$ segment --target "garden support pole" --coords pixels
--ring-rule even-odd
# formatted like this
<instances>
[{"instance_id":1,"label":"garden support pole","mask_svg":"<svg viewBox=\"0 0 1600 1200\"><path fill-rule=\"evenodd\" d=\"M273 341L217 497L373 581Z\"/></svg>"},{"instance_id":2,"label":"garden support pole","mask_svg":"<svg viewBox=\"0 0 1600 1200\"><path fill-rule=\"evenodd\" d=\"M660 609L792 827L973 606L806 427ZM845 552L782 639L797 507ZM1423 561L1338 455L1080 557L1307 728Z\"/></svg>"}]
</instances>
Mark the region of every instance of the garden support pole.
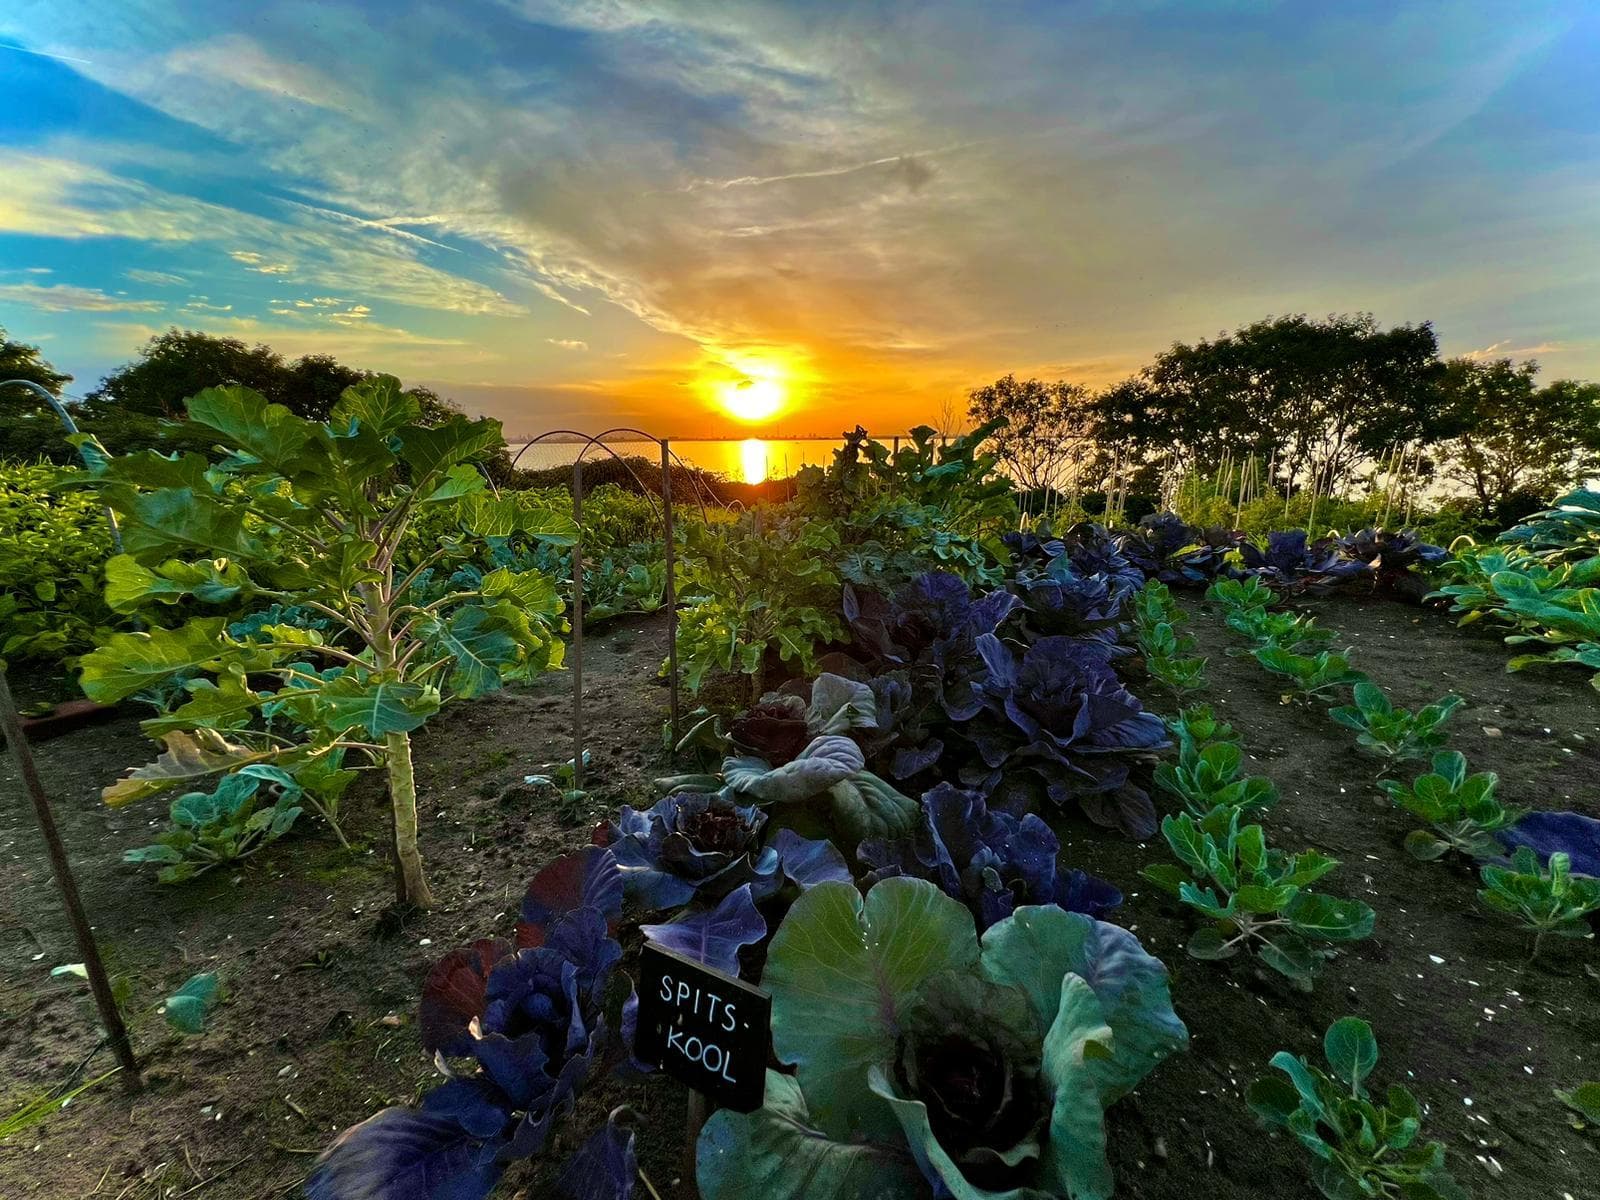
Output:
<instances>
[{"instance_id":1,"label":"garden support pole","mask_svg":"<svg viewBox=\"0 0 1600 1200\"><path fill-rule=\"evenodd\" d=\"M20 722L4 670L0 668L0 729L16 763L23 788L29 794L45 844L52 871L58 885L106 1034L121 1068L123 1088L134 1094L142 1089L138 1065L102 962L59 833Z\"/></svg>"},{"instance_id":2,"label":"garden support pole","mask_svg":"<svg viewBox=\"0 0 1600 1200\"><path fill-rule=\"evenodd\" d=\"M665 573L664 598L668 616L668 669L670 685L669 713L671 736L670 754L675 755L680 736L679 679L677 645L678 621L676 609L674 520L669 439L661 439L661 446Z\"/></svg>"},{"instance_id":3,"label":"garden support pole","mask_svg":"<svg viewBox=\"0 0 1600 1200\"><path fill-rule=\"evenodd\" d=\"M31 389L50 406L61 422L68 435L76 435L79 431L74 420L63 404L43 386L31 380L14 379L0 383L0 387L18 385ZM123 553L123 546L119 528L114 513L108 505L104 510L117 555ZM87 455L79 447L79 453L86 466L92 466Z\"/></svg>"},{"instance_id":4,"label":"garden support pole","mask_svg":"<svg viewBox=\"0 0 1600 1200\"><path fill-rule=\"evenodd\" d=\"M573 790L582 791L584 786L583 666L583 600L582 451L573 466L573 517L578 528L572 555L573 589L571 627L571 669L573 680Z\"/></svg>"}]
</instances>

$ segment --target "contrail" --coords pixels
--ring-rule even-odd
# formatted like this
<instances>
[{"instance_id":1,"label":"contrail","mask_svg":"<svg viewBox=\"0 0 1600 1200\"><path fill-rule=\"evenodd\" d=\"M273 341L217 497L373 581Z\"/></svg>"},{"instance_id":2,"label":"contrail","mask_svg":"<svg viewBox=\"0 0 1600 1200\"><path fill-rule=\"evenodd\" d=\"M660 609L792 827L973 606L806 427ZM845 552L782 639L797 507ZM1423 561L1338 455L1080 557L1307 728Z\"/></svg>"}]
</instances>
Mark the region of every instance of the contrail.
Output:
<instances>
[{"instance_id":1,"label":"contrail","mask_svg":"<svg viewBox=\"0 0 1600 1200\"><path fill-rule=\"evenodd\" d=\"M43 57L60 61L92 65L90 60L30 48L13 44L0 43L0 50L8 50L34 56Z\"/></svg>"}]
</instances>

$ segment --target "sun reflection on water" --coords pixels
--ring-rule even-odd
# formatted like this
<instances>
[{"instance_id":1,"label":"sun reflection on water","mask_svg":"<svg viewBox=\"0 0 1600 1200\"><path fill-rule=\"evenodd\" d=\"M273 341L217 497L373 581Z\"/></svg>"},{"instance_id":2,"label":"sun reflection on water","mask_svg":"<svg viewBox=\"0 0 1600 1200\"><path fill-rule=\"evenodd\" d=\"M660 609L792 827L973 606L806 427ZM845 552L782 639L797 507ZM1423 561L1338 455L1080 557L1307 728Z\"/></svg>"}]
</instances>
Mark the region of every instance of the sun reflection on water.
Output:
<instances>
[{"instance_id":1,"label":"sun reflection on water","mask_svg":"<svg viewBox=\"0 0 1600 1200\"><path fill-rule=\"evenodd\" d=\"M766 442L758 438L751 438L743 441L740 445L741 470L743 481L748 484L757 484L765 481L768 476L768 455Z\"/></svg>"}]
</instances>

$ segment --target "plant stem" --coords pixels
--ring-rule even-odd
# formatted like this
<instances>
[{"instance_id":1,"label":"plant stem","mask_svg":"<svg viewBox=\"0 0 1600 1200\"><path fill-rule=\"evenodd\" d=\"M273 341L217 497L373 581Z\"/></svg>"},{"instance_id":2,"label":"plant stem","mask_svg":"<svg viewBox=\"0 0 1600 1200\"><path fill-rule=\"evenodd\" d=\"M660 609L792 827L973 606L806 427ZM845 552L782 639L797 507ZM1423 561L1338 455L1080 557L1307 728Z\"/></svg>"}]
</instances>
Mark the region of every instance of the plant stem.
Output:
<instances>
[{"instance_id":1,"label":"plant stem","mask_svg":"<svg viewBox=\"0 0 1600 1200\"><path fill-rule=\"evenodd\" d=\"M423 866L417 843L418 829L415 781L409 736L406 732L391 732L386 735L388 776L393 816L398 891L401 900L422 908L431 907L433 900L423 872Z\"/></svg>"}]
</instances>

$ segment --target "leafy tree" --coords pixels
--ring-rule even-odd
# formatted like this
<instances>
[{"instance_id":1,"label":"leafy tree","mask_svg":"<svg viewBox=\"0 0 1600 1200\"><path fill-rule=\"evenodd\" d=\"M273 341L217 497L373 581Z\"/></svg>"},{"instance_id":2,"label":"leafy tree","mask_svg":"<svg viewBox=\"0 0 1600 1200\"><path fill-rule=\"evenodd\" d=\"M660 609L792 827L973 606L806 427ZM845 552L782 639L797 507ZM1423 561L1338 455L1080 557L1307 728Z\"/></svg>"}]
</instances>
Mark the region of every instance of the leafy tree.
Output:
<instances>
[{"instance_id":1,"label":"leafy tree","mask_svg":"<svg viewBox=\"0 0 1600 1200\"><path fill-rule=\"evenodd\" d=\"M1300 315L1266 319L1213 340L1173 345L1134 378L1110 388L1095 400L1095 438L1146 460L1165 454L1177 468L1210 471L1226 457L1274 461L1289 490L1314 482L1325 493L1347 483L1360 463L1403 443L1436 441L1455 432L1452 412L1438 406L1439 363L1435 336L1429 323L1381 330L1369 314L1333 315L1319 322Z\"/></svg>"},{"instance_id":2,"label":"leafy tree","mask_svg":"<svg viewBox=\"0 0 1600 1200\"><path fill-rule=\"evenodd\" d=\"M222 617L194 616L175 628L115 635L83 660L82 687L91 698L109 703L154 687L183 686L184 703L144 727L165 742L166 753L104 791L108 803L121 804L252 763L302 771L342 749L367 753L388 772L400 897L419 906L431 903L417 843L416 791L409 738L450 696L470 698L499 688L504 681L559 665L563 650L555 632L562 606L552 579L538 571L461 572L438 598L413 587L432 566L472 554L460 536L442 536L414 563L401 561L408 525L421 510L449 505L459 528L480 537L522 534L569 542L576 530L568 516L546 509L532 492L491 497L475 463L503 444L499 422L453 415L440 425L423 424L421 404L392 377L378 375L346 389L325 423L307 420L245 387L210 388L186 402L188 423L233 453L216 467L197 454L106 456L92 440L84 441L97 465L82 476L121 516L126 552L107 563L107 598L116 610L229 603L248 598L309 610L332 623L333 635L285 622L229 632ZM309 732L299 743L278 733L284 716Z\"/></svg>"},{"instance_id":3,"label":"leafy tree","mask_svg":"<svg viewBox=\"0 0 1600 1200\"><path fill-rule=\"evenodd\" d=\"M987 427L999 421L1005 422L991 433L993 452L1024 489L1058 487L1077 478L1093 458L1090 394L1088 388L1064 381L1018 380L1010 374L993 383L973 390L969 395L969 413L975 425Z\"/></svg>"},{"instance_id":4,"label":"leafy tree","mask_svg":"<svg viewBox=\"0 0 1600 1200\"><path fill-rule=\"evenodd\" d=\"M1535 382L1539 367L1532 359L1517 365L1507 358L1483 363L1458 358L1447 364L1443 386L1444 398L1461 433L1450 445L1448 476L1470 488L1486 514L1502 515L1521 493L1533 493L1547 500L1600 471L1600 384L1558 380L1539 388Z\"/></svg>"},{"instance_id":5,"label":"leafy tree","mask_svg":"<svg viewBox=\"0 0 1600 1200\"><path fill-rule=\"evenodd\" d=\"M70 454L70 448L62 440L62 427L56 414L30 389L19 387L0 388L0 459L31 461L52 452L62 457ZM57 397L72 377L55 369L43 356L37 346L11 340L4 327L0 327L0 382L21 379L37 383Z\"/></svg>"}]
</instances>

